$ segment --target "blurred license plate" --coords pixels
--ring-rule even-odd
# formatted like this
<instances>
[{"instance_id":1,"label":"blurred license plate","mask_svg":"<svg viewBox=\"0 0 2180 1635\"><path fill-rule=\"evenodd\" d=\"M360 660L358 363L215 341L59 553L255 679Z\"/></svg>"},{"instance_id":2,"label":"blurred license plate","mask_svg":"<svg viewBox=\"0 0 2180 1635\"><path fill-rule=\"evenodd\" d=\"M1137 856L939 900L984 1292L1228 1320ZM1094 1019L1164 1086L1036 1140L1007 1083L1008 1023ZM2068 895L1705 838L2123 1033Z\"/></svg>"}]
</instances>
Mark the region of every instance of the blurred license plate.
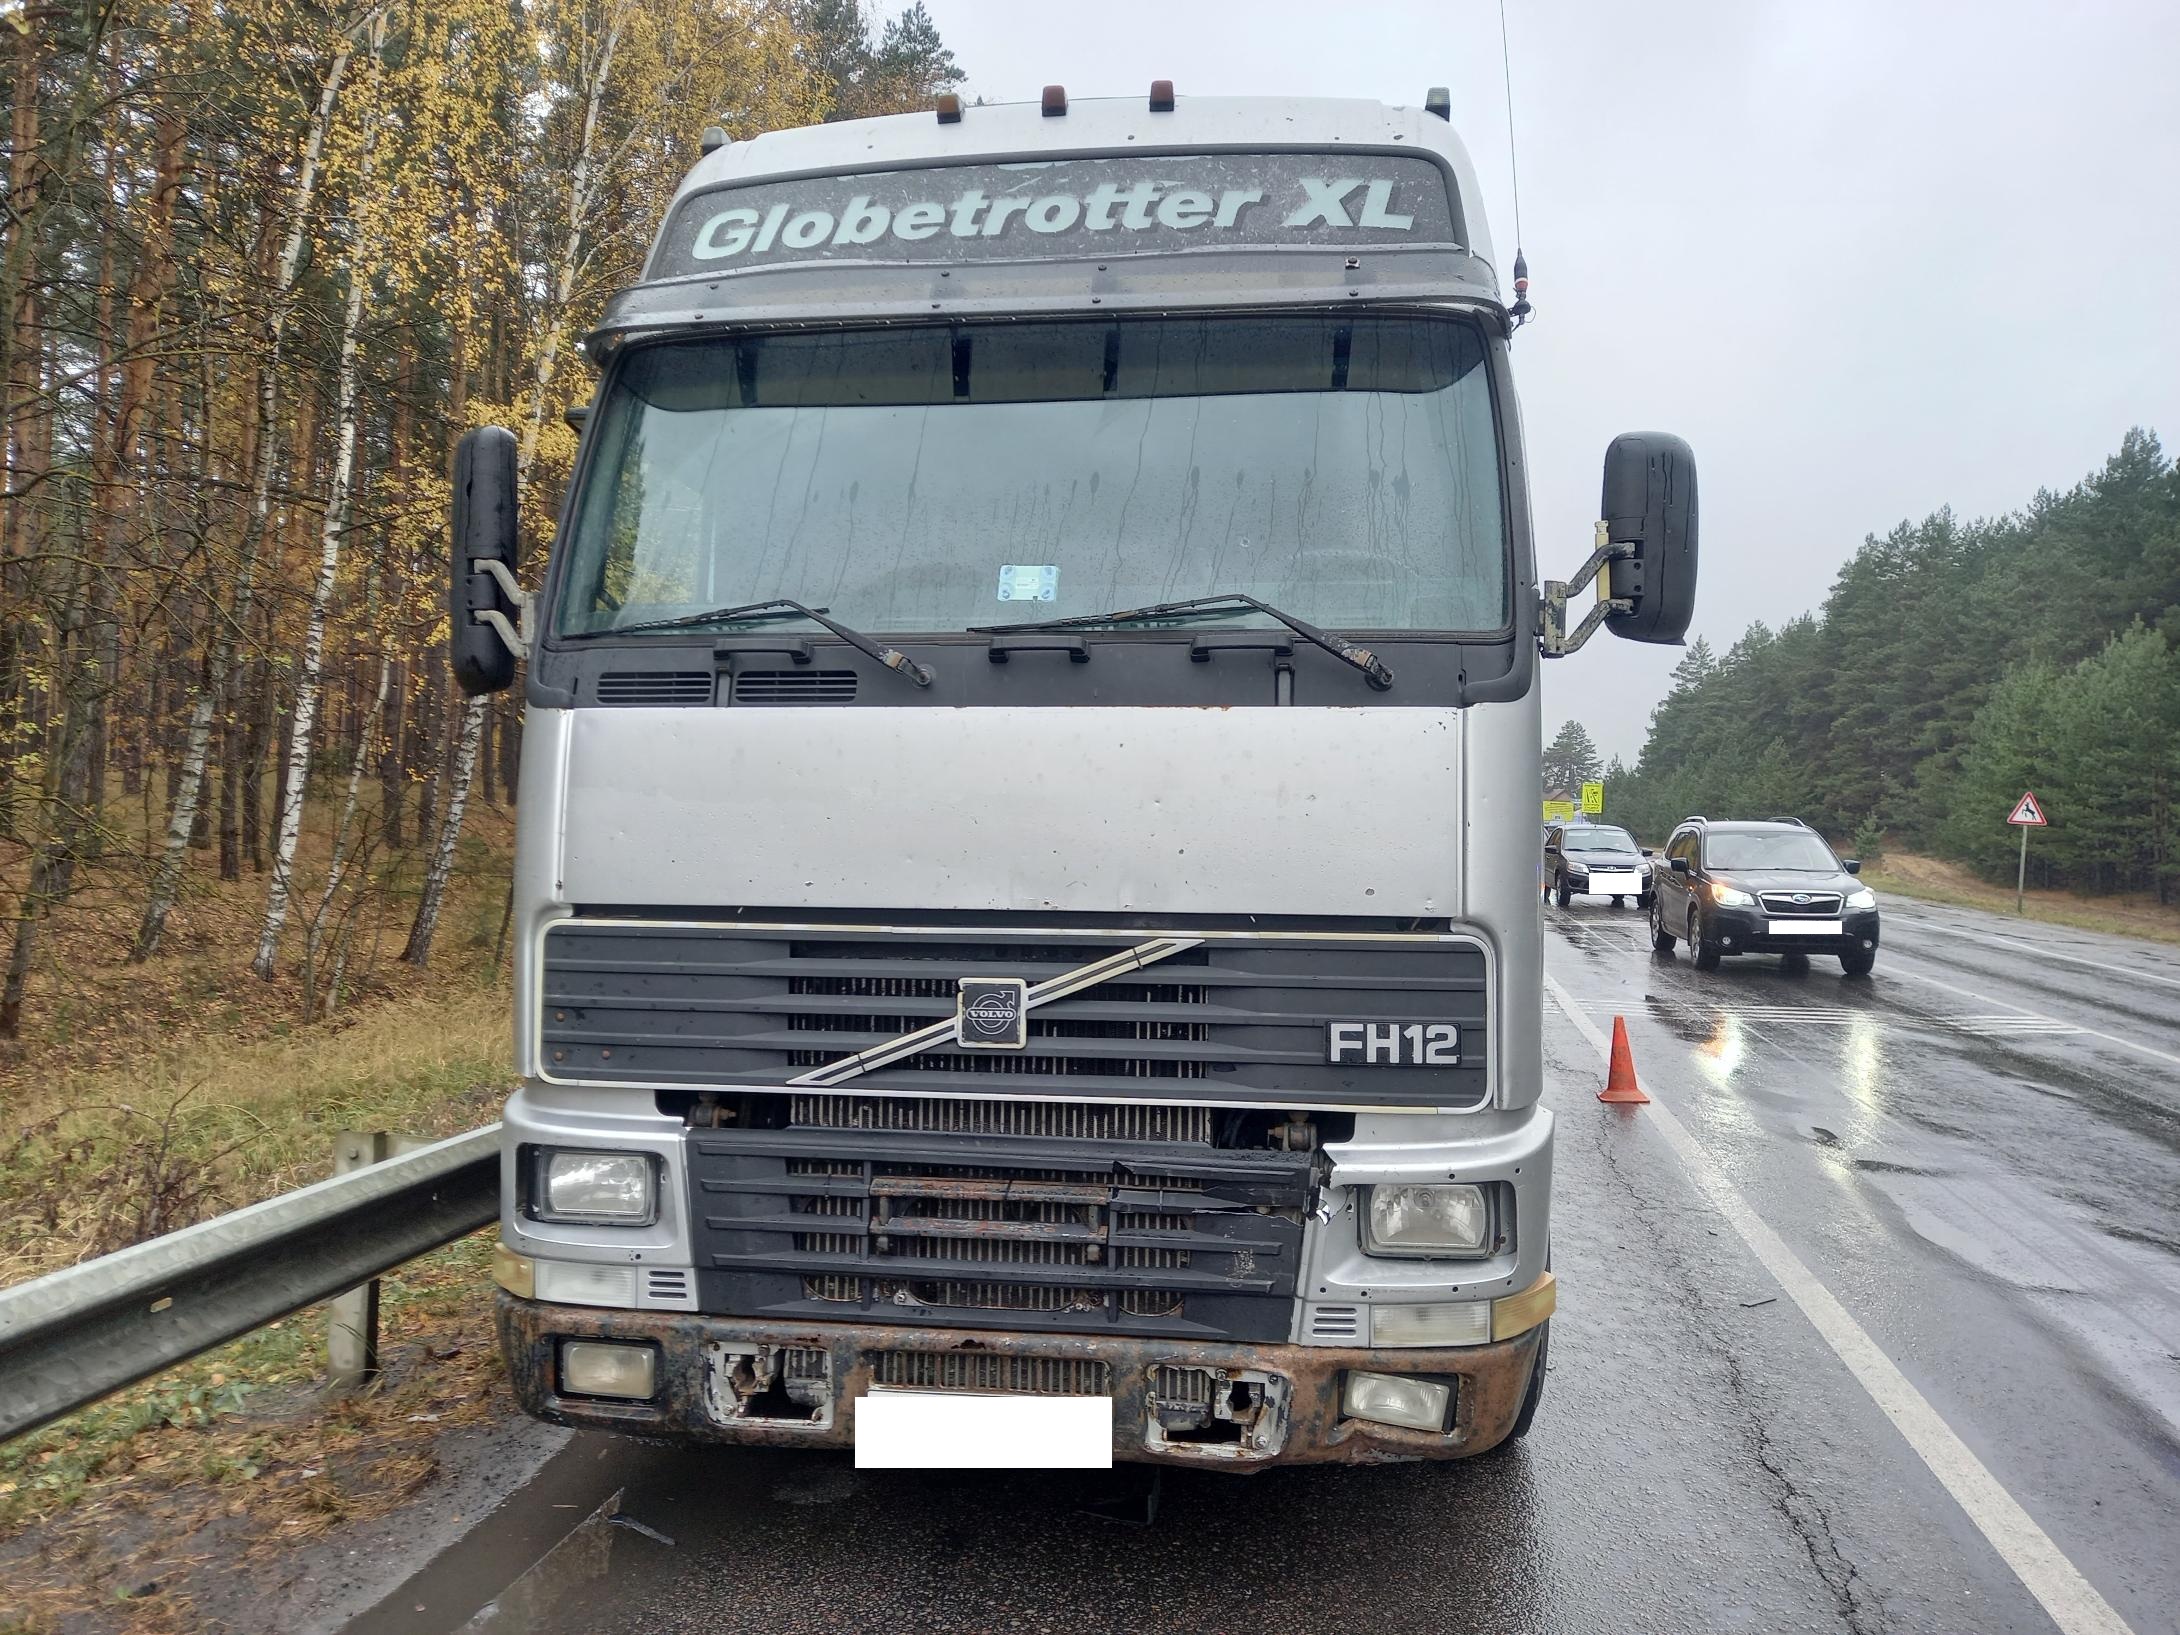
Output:
<instances>
[{"instance_id":1,"label":"blurred license plate","mask_svg":"<svg viewBox=\"0 0 2180 1635\"><path fill-rule=\"evenodd\" d=\"M856 1466L873 1469L1103 1469L1111 1466L1112 1401L1104 1396L1010 1396L875 1388L857 1401L854 1429Z\"/></svg>"},{"instance_id":2,"label":"blurred license plate","mask_svg":"<svg viewBox=\"0 0 2180 1635\"><path fill-rule=\"evenodd\" d=\"M1836 920L1812 920L1770 919L1769 932L1771 936L1794 935L1825 936L1837 937L1843 935L1843 922Z\"/></svg>"},{"instance_id":3,"label":"blurred license plate","mask_svg":"<svg viewBox=\"0 0 2180 1635\"><path fill-rule=\"evenodd\" d=\"M1591 873L1589 889L1592 894L1618 894L1637 893L1640 889L1639 874L1630 871L1622 873Z\"/></svg>"}]
</instances>

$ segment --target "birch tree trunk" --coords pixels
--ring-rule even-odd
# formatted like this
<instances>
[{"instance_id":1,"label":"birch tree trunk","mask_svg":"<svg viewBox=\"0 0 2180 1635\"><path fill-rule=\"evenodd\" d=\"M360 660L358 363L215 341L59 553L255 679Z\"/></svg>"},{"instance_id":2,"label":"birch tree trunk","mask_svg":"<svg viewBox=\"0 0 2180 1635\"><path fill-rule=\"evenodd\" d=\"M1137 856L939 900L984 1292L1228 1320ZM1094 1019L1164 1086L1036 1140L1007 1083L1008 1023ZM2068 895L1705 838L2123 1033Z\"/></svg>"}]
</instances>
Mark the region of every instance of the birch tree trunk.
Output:
<instances>
[{"instance_id":1,"label":"birch tree trunk","mask_svg":"<svg viewBox=\"0 0 2180 1635\"><path fill-rule=\"evenodd\" d=\"M533 464L569 311L588 250L588 236L603 172L598 160L599 126L616 53L633 8L630 0L618 0L610 9L596 55L585 66L585 110L577 154L570 174L567 231L552 278L550 299L538 348L528 416L518 443L516 483L518 509ZM426 964L451 869L475 766L488 697L467 700L452 774L446 781L446 803L403 960L419 966Z\"/></svg>"},{"instance_id":2,"label":"birch tree trunk","mask_svg":"<svg viewBox=\"0 0 2180 1635\"><path fill-rule=\"evenodd\" d=\"M322 679L326 626L338 569L341 540L347 526L358 431L359 337L373 249L371 231L360 226L347 258L348 292L343 316L337 374L336 453L322 531L319 567L313 588L288 750L286 783L279 816L268 901L252 972L266 981L274 977L278 947L288 913ZM368 109L359 165L358 196L367 199L380 112L376 95ZM374 79L383 55L387 17L383 9L373 14L370 33Z\"/></svg>"},{"instance_id":3,"label":"birch tree trunk","mask_svg":"<svg viewBox=\"0 0 2180 1635\"><path fill-rule=\"evenodd\" d=\"M278 459L277 399L281 352L328 131L353 48L353 38L344 34L328 68L306 142L294 192L291 225L279 260L266 323L265 353L258 385L259 413L250 507L237 569L231 614L221 625L205 680L191 708L180 779L146 908L128 958L134 963L147 959L156 951L178 893L204 784L215 712L229 695L239 636L248 626L257 557L268 526L272 486ZM384 15L381 9L371 19L375 40Z\"/></svg>"},{"instance_id":4,"label":"birch tree trunk","mask_svg":"<svg viewBox=\"0 0 2180 1635\"><path fill-rule=\"evenodd\" d=\"M453 771L447 782L447 809L440 826L414 924L401 958L408 963L420 966L428 964L432 941L451 871L474 769L487 699L486 695L467 700Z\"/></svg>"},{"instance_id":5,"label":"birch tree trunk","mask_svg":"<svg viewBox=\"0 0 2180 1635\"><path fill-rule=\"evenodd\" d=\"M312 1018L316 968L327 921L347 871L347 840L356 814L369 748L381 725L390 689L392 670L391 657L382 651L375 697L363 725L334 834L327 878L316 910L307 929L305 953L306 989L305 1021Z\"/></svg>"}]
</instances>

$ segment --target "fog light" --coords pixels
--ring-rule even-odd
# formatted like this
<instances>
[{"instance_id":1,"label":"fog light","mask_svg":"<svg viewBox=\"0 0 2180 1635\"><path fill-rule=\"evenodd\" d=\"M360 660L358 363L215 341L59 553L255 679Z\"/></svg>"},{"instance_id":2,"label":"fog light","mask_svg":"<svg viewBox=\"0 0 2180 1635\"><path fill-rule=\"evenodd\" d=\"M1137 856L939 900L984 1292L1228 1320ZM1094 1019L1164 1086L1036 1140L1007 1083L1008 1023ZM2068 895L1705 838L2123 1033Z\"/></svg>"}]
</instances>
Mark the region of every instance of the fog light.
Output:
<instances>
[{"instance_id":1,"label":"fog light","mask_svg":"<svg viewBox=\"0 0 2180 1635\"><path fill-rule=\"evenodd\" d=\"M565 1393L630 1400L645 1400L654 1395L656 1354L651 1346L569 1340L560 1346L560 1386Z\"/></svg>"},{"instance_id":2,"label":"fog light","mask_svg":"<svg viewBox=\"0 0 2180 1635\"><path fill-rule=\"evenodd\" d=\"M1491 1308L1488 1301L1374 1306L1371 1311L1371 1341L1376 1347L1480 1345L1491 1338Z\"/></svg>"},{"instance_id":3,"label":"fog light","mask_svg":"<svg viewBox=\"0 0 2180 1635\"><path fill-rule=\"evenodd\" d=\"M534 1276L535 1297L540 1301L587 1306L633 1308L636 1303L636 1273L634 1267L540 1261L535 1263Z\"/></svg>"},{"instance_id":4,"label":"fog light","mask_svg":"<svg viewBox=\"0 0 2180 1635\"><path fill-rule=\"evenodd\" d=\"M1374 1373L1350 1372L1344 1377L1343 1412L1346 1416L1395 1426L1441 1432L1448 1422L1452 1388L1443 1382Z\"/></svg>"}]
</instances>

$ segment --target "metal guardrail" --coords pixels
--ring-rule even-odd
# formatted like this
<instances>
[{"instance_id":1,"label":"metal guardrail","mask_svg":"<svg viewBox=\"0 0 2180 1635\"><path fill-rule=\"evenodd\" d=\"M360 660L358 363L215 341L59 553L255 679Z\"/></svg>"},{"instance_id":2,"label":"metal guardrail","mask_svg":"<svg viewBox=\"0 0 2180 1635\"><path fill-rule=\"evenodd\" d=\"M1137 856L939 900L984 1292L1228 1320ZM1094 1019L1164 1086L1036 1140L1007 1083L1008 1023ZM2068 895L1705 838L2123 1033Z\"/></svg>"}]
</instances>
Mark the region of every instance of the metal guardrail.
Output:
<instances>
[{"instance_id":1,"label":"metal guardrail","mask_svg":"<svg viewBox=\"0 0 2180 1635\"><path fill-rule=\"evenodd\" d=\"M34 1429L134 1382L307 1306L354 1287L497 1219L500 1175L499 1125L495 1123L0 1292L0 1440Z\"/></svg>"}]
</instances>

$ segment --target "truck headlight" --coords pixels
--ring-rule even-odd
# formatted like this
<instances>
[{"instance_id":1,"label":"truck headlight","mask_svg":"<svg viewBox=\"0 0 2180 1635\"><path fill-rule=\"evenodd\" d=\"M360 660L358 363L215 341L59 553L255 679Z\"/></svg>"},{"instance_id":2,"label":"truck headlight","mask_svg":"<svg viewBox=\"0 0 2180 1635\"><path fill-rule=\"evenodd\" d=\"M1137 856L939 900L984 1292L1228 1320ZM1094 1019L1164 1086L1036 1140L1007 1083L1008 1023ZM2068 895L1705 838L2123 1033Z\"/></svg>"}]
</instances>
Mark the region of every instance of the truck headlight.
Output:
<instances>
[{"instance_id":1,"label":"truck headlight","mask_svg":"<svg viewBox=\"0 0 2180 1635\"><path fill-rule=\"evenodd\" d=\"M1877 907L1877 899L1873 890L1865 887L1849 893L1846 899L1846 906L1853 909L1868 909Z\"/></svg>"},{"instance_id":2,"label":"truck headlight","mask_svg":"<svg viewBox=\"0 0 2180 1635\"><path fill-rule=\"evenodd\" d=\"M538 1151L531 1209L537 1219L556 1222L649 1225L656 1217L655 1163L649 1153L580 1151L545 1148Z\"/></svg>"},{"instance_id":3,"label":"truck headlight","mask_svg":"<svg viewBox=\"0 0 2180 1635\"><path fill-rule=\"evenodd\" d=\"M1475 1257L1488 1253L1492 1243L1491 1212L1484 1188L1471 1184L1384 1184L1373 1186L1363 1215L1365 1251L1379 1255L1417 1257Z\"/></svg>"},{"instance_id":4,"label":"truck headlight","mask_svg":"<svg viewBox=\"0 0 2180 1635\"><path fill-rule=\"evenodd\" d=\"M1756 900L1751 894L1733 887L1713 882L1709 888L1714 901L1723 906L1753 906Z\"/></svg>"}]
</instances>

